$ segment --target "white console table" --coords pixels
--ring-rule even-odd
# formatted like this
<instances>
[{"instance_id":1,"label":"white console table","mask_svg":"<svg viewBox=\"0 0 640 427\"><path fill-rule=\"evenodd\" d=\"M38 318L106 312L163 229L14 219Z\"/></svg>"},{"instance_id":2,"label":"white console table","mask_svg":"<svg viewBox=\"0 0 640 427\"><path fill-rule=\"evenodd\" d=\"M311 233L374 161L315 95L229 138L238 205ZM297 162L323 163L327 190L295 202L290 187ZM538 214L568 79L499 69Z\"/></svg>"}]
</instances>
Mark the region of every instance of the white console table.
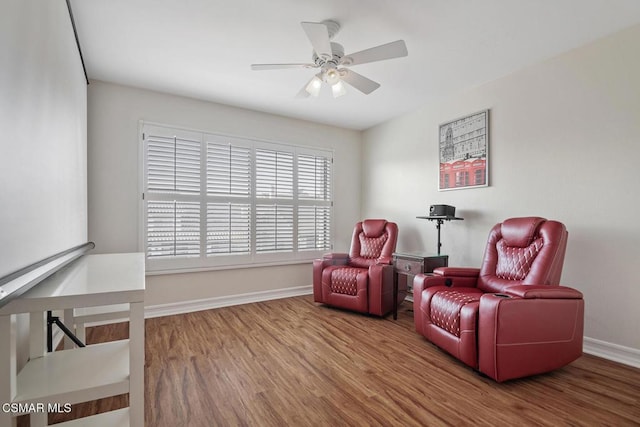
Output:
<instances>
[{"instance_id":1,"label":"white console table","mask_svg":"<svg viewBox=\"0 0 640 427\"><path fill-rule=\"evenodd\" d=\"M144 305L145 273L143 252L123 254L104 254L83 256L0 309L0 404L41 404L46 408L48 404L73 404L121 394L129 393L129 407L56 425L65 426L144 426ZM46 353L46 312L50 310L64 310L121 304L129 304L129 339L98 344L86 347ZM20 313L30 313L29 342L29 362L17 373L16 336L16 315ZM17 415L30 412L31 427L47 425L47 413L42 411L0 411L0 427L15 427Z\"/></svg>"}]
</instances>

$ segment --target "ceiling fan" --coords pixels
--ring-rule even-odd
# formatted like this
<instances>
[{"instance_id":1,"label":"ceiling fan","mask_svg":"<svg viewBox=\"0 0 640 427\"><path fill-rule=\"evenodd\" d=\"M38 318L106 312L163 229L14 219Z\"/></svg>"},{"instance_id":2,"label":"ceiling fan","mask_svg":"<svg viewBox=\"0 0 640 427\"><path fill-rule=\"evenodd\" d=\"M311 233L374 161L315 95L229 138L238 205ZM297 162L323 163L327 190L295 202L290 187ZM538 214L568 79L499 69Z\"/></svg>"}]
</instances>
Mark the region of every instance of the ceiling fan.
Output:
<instances>
[{"instance_id":1,"label":"ceiling fan","mask_svg":"<svg viewBox=\"0 0 640 427\"><path fill-rule=\"evenodd\" d=\"M299 68L320 69L300 91L298 97L318 96L323 82L330 84L334 98L344 95L346 91L343 83L346 83L365 94L369 94L381 86L380 84L344 67L407 56L408 52L404 40L399 40L350 54L345 55L342 45L330 41L340 29L340 25L336 21L326 20L319 23L309 22L302 22L301 24L313 48L312 63L258 64L251 64L251 70L266 70L292 68Z\"/></svg>"}]
</instances>

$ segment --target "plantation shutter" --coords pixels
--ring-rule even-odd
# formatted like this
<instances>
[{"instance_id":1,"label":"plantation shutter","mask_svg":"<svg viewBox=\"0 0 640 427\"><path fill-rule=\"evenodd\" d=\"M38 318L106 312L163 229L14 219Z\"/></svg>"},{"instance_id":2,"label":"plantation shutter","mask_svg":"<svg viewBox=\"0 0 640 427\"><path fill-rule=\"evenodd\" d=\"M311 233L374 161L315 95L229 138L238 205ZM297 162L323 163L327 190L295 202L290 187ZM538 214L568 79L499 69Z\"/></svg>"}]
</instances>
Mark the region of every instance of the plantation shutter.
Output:
<instances>
[{"instance_id":1,"label":"plantation shutter","mask_svg":"<svg viewBox=\"0 0 640 427\"><path fill-rule=\"evenodd\" d=\"M324 150L172 128L153 124L143 124L141 129L143 158L141 210L143 217L140 238L147 255L149 271L198 270L217 267L290 262L313 259L331 248L332 214L332 152Z\"/></svg>"},{"instance_id":2,"label":"plantation shutter","mask_svg":"<svg viewBox=\"0 0 640 427\"><path fill-rule=\"evenodd\" d=\"M146 129L144 141L145 171L146 225L146 242L148 258L169 257L198 257L200 253L200 244L201 204L197 201L193 201L193 196L200 194L201 178L201 143L198 136L188 132L172 132L168 129L150 127Z\"/></svg>"},{"instance_id":3,"label":"plantation shutter","mask_svg":"<svg viewBox=\"0 0 640 427\"><path fill-rule=\"evenodd\" d=\"M200 194L200 141L173 137L166 137L151 134L146 137L146 157L147 161L146 184L147 192L158 193Z\"/></svg>"},{"instance_id":4,"label":"plantation shutter","mask_svg":"<svg viewBox=\"0 0 640 427\"><path fill-rule=\"evenodd\" d=\"M261 149L258 148L255 155L256 159L256 197L261 198L276 198L293 199L293 153L291 152Z\"/></svg>"},{"instance_id":5,"label":"plantation shutter","mask_svg":"<svg viewBox=\"0 0 640 427\"><path fill-rule=\"evenodd\" d=\"M249 254L251 250L251 204L226 203L207 203L207 255L245 254Z\"/></svg>"},{"instance_id":6,"label":"plantation shutter","mask_svg":"<svg viewBox=\"0 0 640 427\"><path fill-rule=\"evenodd\" d=\"M212 197L215 203L207 203L207 231L206 250L207 256L251 254L251 218L252 164L251 149L229 138L207 136L207 159L206 163L207 179L207 195Z\"/></svg>"},{"instance_id":7,"label":"plantation shutter","mask_svg":"<svg viewBox=\"0 0 640 427\"><path fill-rule=\"evenodd\" d=\"M271 252L293 251L293 205L263 204L258 204L256 207L256 253Z\"/></svg>"},{"instance_id":8,"label":"plantation shutter","mask_svg":"<svg viewBox=\"0 0 640 427\"><path fill-rule=\"evenodd\" d=\"M207 142L207 194L212 195L224 195L244 197L249 197L251 194L251 150L246 147L238 146L228 143Z\"/></svg>"},{"instance_id":9,"label":"plantation shutter","mask_svg":"<svg viewBox=\"0 0 640 427\"><path fill-rule=\"evenodd\" d=\"M331 249L330 232L330 228L331 211L329 206L300 206L298 210L298 250L327 250Z\"/></svg>"},{"instance_id":10,"label":"plantation shutter","mask_svg":"<svg viewBox=\"0 0 640 427\"><path fill-rule=\"evenodd\" d=\"M330 204L331 198L331 175L332 159L326 155L308 154L299 154L297 158L298 184L298 198L300 202L298 209L298 250L329 250L331 246L331 208Z\"/></svg>"},{"instance_id":11,"label":"plantation shutter","mask_svg":"<svg viewBox=\"0 0 640 427\"><path fill-rule=\"evenodd\" d=\"M298 157L298 197L302 200L312 200L331 201L331 188L330 184L332 163L330 158L325 156L300 154Z\"/></svg>"},{"instance_id":12,"label":"plantation shutter","mask_svg":"<svg viewBox=\"0 0 640 427\"><path fill-rule=\"evenodd\" d=\"M256 172L256 253L270 252L293 251L293 234L294 223L293 212L294 156L291 151L270 150L258 148L255 150ZM276 202L261 203L261 199L274 199Z\"/></svg>"},{"instance_id":13,"label":"plantation shutter","mask_svg":"<svg viewBox=\"0 0 640 427\"><path fill-rule=\"evenodd\" d=\"M191 257L200 255L200 203L171 201L173 202L149 201L147 205L147 257L152 258L156 257L179 256Z\"/></svg>"}]
</instances>

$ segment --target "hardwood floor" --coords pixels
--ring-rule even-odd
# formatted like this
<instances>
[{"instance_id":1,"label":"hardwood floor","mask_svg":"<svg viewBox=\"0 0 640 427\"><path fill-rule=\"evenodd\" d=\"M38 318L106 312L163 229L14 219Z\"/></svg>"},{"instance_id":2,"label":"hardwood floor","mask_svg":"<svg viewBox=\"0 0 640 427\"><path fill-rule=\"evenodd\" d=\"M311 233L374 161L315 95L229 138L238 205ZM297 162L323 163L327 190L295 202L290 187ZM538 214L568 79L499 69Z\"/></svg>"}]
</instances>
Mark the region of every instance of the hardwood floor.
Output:
<instances>
[{"instance_id":1,"label":"hardwood floor","mask_svg":"<svg viewBox=\"0 0 640 427\"><path fill-rule=\"evenodd\" d=\"M613 426L640 425L640 370L586 355L567 367L548 374L498 384L468 368L429 343L415 332L408 303L402 304L397 321L366 316L314 304L311 295L146 320L145 420L147 426L412 426L468 425ZM88 331L89 343L126 337L126 323L93 328ZM72 415L79 416L116 408L124 405L125 396L76 406Z\"/></svg>"}]
</instances>

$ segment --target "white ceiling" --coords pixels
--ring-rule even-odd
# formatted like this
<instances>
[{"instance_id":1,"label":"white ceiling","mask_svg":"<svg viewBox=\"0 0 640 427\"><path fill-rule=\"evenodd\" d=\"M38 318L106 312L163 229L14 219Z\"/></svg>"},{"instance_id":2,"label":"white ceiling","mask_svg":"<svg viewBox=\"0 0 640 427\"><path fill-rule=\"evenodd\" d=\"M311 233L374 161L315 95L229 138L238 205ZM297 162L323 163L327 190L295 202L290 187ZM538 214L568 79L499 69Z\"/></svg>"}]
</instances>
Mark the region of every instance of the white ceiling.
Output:
<instances>
[{"instance_id":1,"label":"white ceiling","mask_svg":"<svg viewBox=\"0 0 640 427\"><path fill-rule=\"evenodd\" d=\"M353 129L364 129L443 98L505 75L640 22L640 0L630 0L264 0L70 0L89 78L154 90ZM343 26L333 40L343 45L347 54L400 39L405 39L409 53L408 57L356 66L352 69L381 84L380 88L367 96L350 87L346 96L334 99L327 87L318 98L296 99L295 95L317 71L310 69L289 69L251 72L250 63L311 62L312 48L300 25L301 21L319 22L326 19L338 21Z\"/></svg>"}]
</instances>

